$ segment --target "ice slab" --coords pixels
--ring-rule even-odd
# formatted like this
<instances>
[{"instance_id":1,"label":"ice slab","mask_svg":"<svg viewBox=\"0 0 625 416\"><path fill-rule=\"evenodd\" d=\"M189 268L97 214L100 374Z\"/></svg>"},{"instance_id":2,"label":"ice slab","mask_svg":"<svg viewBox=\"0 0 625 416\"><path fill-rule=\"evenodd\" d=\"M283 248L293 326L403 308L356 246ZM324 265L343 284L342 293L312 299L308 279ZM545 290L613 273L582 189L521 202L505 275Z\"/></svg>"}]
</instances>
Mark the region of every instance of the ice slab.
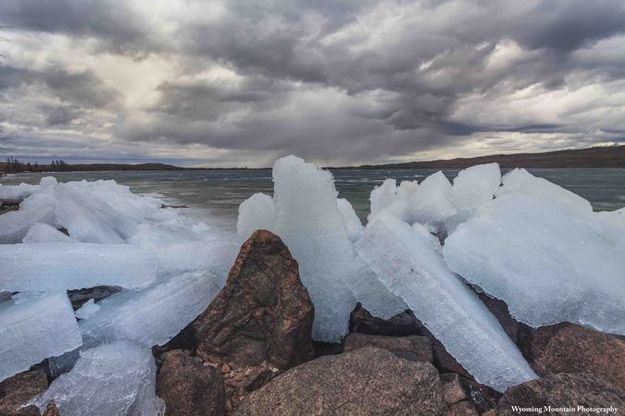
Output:
<instances>
[{"instance_id":1,"label":"ice slab","mask_svg":"<svg viewBox=\"0 0 625 416\"><path fill-rule=\"evenodd\" d=\"M389 290L402 298L434 336L443 343L448 352L474 376L478 382L485 384L499 391L504 391L507 387L537 378L515 345L506 334L496 319L479 299L475 293L447 268L441 256L432 246L432 241L423 237L427 231L418 232L391 215L382 215L368 225L356 246L360 255Z\"/></svg>"},{"instance_id":2,"label":"ice slab","mask_svg":"<svg viewBox=\"0 0 625 416\"><path fill-rule=\"evenodd\" d=\"M481 208L472 220L459 226L447 239L443 250L445 260L451 269L492 296L505 301L512 315L518 320L535 327L566 321L593 327L597 330L625 335L625 279L625 243L622 232L611 232L600 219L608 218L588 211L585 204L562 190L546 192L555 185L531 179L538 187L501 192L497 198Z\"/></svg>"},{"instance_id":3,"label":"ice slab","mask_svg":"<svg viewBox=\"0 0 625 416\"><path fill-rule=\"evenodd\" d=\"M86 347L93 346L98 344L120 340L128 340L147 348L164 344L176 335L205 309L221 287L213 274L205 273L190 273L176 276L165 282L141 291L124 291L107 298L97 303L102 308L92 316L79 323Z\"/></svg>"},{"instance_id":4,"label":"ice slab","mask_svg":"<svg viewBox=\"0 0 625 416\"><path fill-rule=\"evenodd\" d=\"M155 395L155 385L156 367L150 349L143 349L131 343L122 341L97 347L83 352L70 373L63 374L53 381L46 391L29 402L43 411L50 400L54 401L61 415L66 416L160 416L164 414L165 406L163 401Z\"/></svg>"},{"instance_id":5,"label":"ice slab","mask_svg":"<svg viewBox=\"0 0 625 416\"><path fill-rule=\"evenodd\" d=\"M69 299L65 293L27 297L22 297L0 303L0 381L20 372L28 370L32 366L51 356L57 356L77 348L82 344L80 332Z\"/></svg>"},{"instance_id":6,"label":"ice slab","mask_svg":"<svg viewBox=\"0 0 625 416\"><path fill-rule=\"evenodd\" d=\"M501 183L501 172L497 163L484 164L473 166L460 171L454 180L452 189L453 199L454 203L458 209L474 209L493 199L495 194Z\"/></svg>"},{"instance_id":7,"label":"ice slab","mask_svg":"<svg viewBox=\"0 0 625 416\"><path fill-rule=\"evenodd\" d=\"M239 245L225 238L217 240L208 240L185 242L178 243L157 249L158 265L158 274L159 278L175 275L187 272L203 270L209 271L217 276L225 282L225 279L229 270L234 263L237 254L239 250Z\"/></svg>"},{"instance_id":8,"label":"ice slab","mask_svg":"<svg viewBox=\"0 0 625 416\"><path fill-rule=\"evenodd\" d=\"M82 243L41 243L39 244L0 244L0 291L57 291L71 289L87 288L102 285L136 288L145 287L156 279L156 258L152 253L131 245L113 245Z\"/></svg>"}]
</instances>

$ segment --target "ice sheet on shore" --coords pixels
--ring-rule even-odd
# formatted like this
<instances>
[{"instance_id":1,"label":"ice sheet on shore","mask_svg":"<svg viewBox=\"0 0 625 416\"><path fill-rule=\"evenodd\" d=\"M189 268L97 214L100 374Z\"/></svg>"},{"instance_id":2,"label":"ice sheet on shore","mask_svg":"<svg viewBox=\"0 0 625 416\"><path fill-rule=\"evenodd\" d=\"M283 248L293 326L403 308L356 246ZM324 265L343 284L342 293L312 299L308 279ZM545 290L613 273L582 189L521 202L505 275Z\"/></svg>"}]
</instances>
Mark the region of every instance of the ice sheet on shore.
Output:
<instances>
[{"instance_id":1,"label":"ice sheet on shore","mask_svg":"<svg viewBox=\"0 0 625 416\"><path fill-rule=\"evenodd\" d=\"M299 264L301 280L307 288L315 306L314 339L338 342L347 331L349 315L358 300L373 313L383 317L389 317L405 309L405 304L385 288L356 256L352 240L357 238L360 232L359 221L347 200L338 200L332 174L293 156L277 160L273 167L274 199L258 193L241 205L238 225L239 237L244 240L254 229L267 228L277 233L284 241Z\"/></svg>"},{"instance_id":2,"label":"ice sheet on shore","mask_svg":"<svg viewBox=\"0 0 625 416\"><path fill-rule=\"evenodd\" d=\"M135 246L120 244L109 245L84 243L42 243L38 244L0 244L0 291L60 291L70 289L87 288L102 285L136 288L146 287L156 279L156 257L151 253Z\"/></svg>"},{"instance_id":3,"label":"ice sheet on shore","mask_svg":"<svg viewBox=\"0 0 625 416\"><path fill-rule=\"evenodd\" d=\"M485 384L499 391L504 391L507 387L537 378L515 345L506 334L496 319L479 299L476 294L448 269L440 255L432 248L432 241L424 238L426 230L420 233L391 215L381 215L368 225L356 246L360 255L390 291L401 297L436 338L443 343L448 352L474 376L478 382Z\"/></svg>"},{"instance_id":4,"label":"ice sheet on shore","mask_svg":"<svg viewBox=\"0 0 625 416\"><path fill-rule=\"evenodd\" d=\"M156 367L150 349L143 349L129 342L122 341L100 346L83 352L70 373L63 374L53 381L46 391L29 402L43 411L50 400L54 401L61 415L66 416L126 416L160 416L164 414L165 406L163 401L155 395L155 385Z\"/></svg>"},{"instance_id":5,"label":"ice sheet on shore","mask_svg":"<svg viewBox=\"0 0 625 416\"><path fill-rule=\"evenodd\" d=\"M625 282L623 272L625 268L625 243L621 232L615 232L614 224L607 226L605 222L609 214L594 214L587 201L555 185L517 169L504 176L504 184L497 194L497 198L482 207L470 221L462 225L447 239L443 250L445 260L451 269L492 296L505 301L515 319L535 327L566 321L589 326L610 333L625 334Z\"/></svg>"},{"instance_id":6,"label":"ice sheet on shore","mask_svg":"<svg viewBox=\"0 0 625 416\"><path fill-rule=\"evenodd\" d=\"M27 370L32 366L51 356L57 356L77 348L82 344L80 332L69 299L65 293L59 293L28 297L26 296L0 303L0 381L20 372Z\"/></svg>"},{"instance_id":7,"label":"ice sheet on shore","mask_svg":"<svg viewBox=\"0 0 625 416\"><path fill-rule=\"evenodd\" d=\"M176 335L205 309L221 287L219 280L213 274L206 272L201 273L195 272L172 277L167 281L141 291L124 291L107 298L97 304L102 308L87 319L83 320L79 323L85 345L89 347L104 343L120 340L128 340L147 348L164 344Z\"/></svg>"},{"instance_id":8,"label":"ice sheet on shore","mask_svg":"<svg viewBox=\"0 0 625 416\"><path fill-rule=\"evenodd\" d=\"M20 209L16 211L11 211L7 213L0 215L0 244L18 243L22 241L31 226L38 223L55 224L56 222L54 211L54 200L50 196L43 194L36 194L24 200L20 205Z\"/></svg>"}]
</instances>

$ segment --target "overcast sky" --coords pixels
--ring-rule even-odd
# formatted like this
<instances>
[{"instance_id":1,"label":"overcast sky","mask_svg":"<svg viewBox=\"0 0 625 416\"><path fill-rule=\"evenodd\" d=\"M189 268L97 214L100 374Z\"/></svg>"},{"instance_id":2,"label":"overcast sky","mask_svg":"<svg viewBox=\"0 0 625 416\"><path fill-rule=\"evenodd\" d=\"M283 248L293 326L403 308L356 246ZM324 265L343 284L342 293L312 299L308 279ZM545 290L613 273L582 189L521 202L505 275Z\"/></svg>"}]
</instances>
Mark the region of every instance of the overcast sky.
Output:
<instances>
[{"instance_id":1,"label":"overcast sky","mask_svg":"<svg viewBox=\"0 0 625 416\"><path fill-rule=\"evenodd\" d=\"M266 166L282 155L295 154L315 162L334 165L429 159L580 147L619 142L625 139L625 2L621 0L562 0L526 1L466 0L450 1L288 0L212 1L172 0L0 0L0 24L7 25L0 34L0 132L12 154L27 160L108 161L132 162L161 161L192 166Z\"/></svg>"}]
</instances>

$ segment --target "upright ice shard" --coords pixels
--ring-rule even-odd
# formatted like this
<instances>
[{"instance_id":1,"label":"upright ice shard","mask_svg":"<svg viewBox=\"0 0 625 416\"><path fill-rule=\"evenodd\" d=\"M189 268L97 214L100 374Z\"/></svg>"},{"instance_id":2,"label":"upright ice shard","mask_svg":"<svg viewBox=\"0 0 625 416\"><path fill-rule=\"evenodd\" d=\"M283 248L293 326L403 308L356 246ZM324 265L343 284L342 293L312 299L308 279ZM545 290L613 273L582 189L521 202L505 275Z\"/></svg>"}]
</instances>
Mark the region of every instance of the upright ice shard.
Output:
<instances>
[{"instance_id":1,"label":"upright ice shard","mask_svg":"<svg viewBox=\"0 0 625 416\"><path fill-rule=\"evenodd\" d=\"M299 264L302 281L307 288L315 305L314 338L326 341L339 341L347 331L348 317L358 299L372 312L388 318L406 308L404 303L385 289L356 255L352 241L358 238L363 227L348 201L337 198L332 174L293 156L289 156L276 161L273 168L274 200L265 195L256 194L241 205L238 225L239 237L244 240L252 230L268 227L282 238Z\"/></svg>"},{"instance_id":2,"label":"upright ice shard","mask_svg":"<svg viewBox=\"0 0 625 416\"><path fill-rule=\"evenodd\" d=\"M39 244L0 244L0 291L60 291L71 289L87 288L101 285L118 286L129 288L145 287L156 279L156 258L152 253L132 245L118 244L111 245L83 243L41 243Z\"/></svg>"},{"instance_id":3,"label":"upright ice shard","mask_svg":"<svg viewBox=\"0 0 625 416\"><path fill-rule=\"evenodd\" d=\"M59 356L68 351L74 350L82 344L80 332L69 299L65 293L45 294L40 296L22 297L17 300L11 300L0 303L0 381L25 370L51 356Z\"/></svg>"},{"instance_id":4,"label":"upright ice shard","mask_svg":"<svg viewBox=\"0 0 625 416\"><path fill-rule=\"evenodd\" d=\"M440 255L432 246L432 241L424 238L424 232L418 232L391 215L382 215L367 226L362 238L356 244L358 252L389 290L402 298L415 314L457 360L480 382L503 392L507 387L537 378L515 345L506 334L496 319L473 292L448 269Z\"/></svg>"},{"instance_id":5,"label":"upright ice shard","mask_svg":"<svg viewBox=\"0 0 625 416\"><path fill-rule=\"evenodd\" d=\"M50 400L54 401L62 416L160 416L164 414L165 406L163 401L155 395L155 385L156 367L150 349L143 349L129 342L121 341L81 352L81 356L69 373L63 374L53 381L46 391L29 402L43 411Z\"/></svg>"},{"instance_id":6,"label":"upright ice shard","mask_svg":"<svg viewBox=\"0 0 625 416\"><path fill-rule=\"evenodd\" d=\"M220 286L215 276L209 273L200 273L196 272L173 277L167 281L141 291L124 291L105 299L98 303L101 309L88 318L80 321L80 325L85 345L89 347L104 343L120 340L128 340L147 348L157 345L163 345L178 333L204 310L219 290Z\"/></svg>"}]
</instances>

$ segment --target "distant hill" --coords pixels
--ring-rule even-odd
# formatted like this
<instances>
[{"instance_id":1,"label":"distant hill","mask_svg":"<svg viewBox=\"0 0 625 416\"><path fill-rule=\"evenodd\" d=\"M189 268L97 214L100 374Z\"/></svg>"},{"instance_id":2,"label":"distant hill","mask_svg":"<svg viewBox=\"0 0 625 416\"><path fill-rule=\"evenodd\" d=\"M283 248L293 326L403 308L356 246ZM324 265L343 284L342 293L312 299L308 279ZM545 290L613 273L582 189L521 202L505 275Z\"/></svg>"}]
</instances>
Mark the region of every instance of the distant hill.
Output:
<instances>
[{"instance_id":1,"label":"distant hill","mask_svg":"<svg viewBox=\"0 0 625 416\"><path fill-rule=\"evenodd\" d=\"M72 171L137 171L160 170L184 170L185 168L175 166L161 163L124 164L99 163L89 164L69 164L63 163L62 165L44 164L28 164L20 163L19 169L15 169L15 165L9 165L8 163L0 162L0 172L6 172L25 171L29 172Z\"/></svg>"},{"instance_id":2,"label":"distant hill","mask_svg":"<svg viewBox=\"0 0 625 416\"><path fill-rule=\"evenodd\" d=\"M454 159L377 165L363 165L352 168L367 169L406 169L421 168L452 169L456 168L460 169L479 164L497 162L503 168L513 168L517 167L532 168L594 168L625 167L625 145L605 147L595 147L582 149L555 151L540 153L501 154L467 158L458 158Z\"/></svg>"}]
</instances>

